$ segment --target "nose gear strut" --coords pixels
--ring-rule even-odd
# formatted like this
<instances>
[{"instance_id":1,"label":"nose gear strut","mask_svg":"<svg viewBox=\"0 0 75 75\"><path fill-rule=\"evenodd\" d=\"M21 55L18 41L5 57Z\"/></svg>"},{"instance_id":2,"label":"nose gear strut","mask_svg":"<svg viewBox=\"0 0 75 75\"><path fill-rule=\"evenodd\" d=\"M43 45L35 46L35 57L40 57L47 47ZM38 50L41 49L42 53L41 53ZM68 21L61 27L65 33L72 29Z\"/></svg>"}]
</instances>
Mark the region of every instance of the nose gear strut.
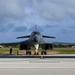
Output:
<instances>
[{"instance_id":1,"label":"nose gear strut","mask_svg":"<svg viewBox=\"0 0 75 75\"><path fill-rule=\"evenodd\" d=\"M38 55L38 52L39 44L34 44L35 50L35 55Z\"/></svg>"}]
</instances>

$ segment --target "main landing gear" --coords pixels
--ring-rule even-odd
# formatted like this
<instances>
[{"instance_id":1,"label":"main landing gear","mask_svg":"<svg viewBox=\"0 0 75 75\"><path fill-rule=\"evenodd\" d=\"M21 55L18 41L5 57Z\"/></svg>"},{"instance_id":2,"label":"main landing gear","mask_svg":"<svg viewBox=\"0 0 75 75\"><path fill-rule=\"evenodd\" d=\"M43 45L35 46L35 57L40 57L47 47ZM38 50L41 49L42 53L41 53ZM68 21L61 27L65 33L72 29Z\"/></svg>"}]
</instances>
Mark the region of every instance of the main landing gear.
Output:
<instances>
[{"instance_id":1,"label":"main landing gear","mask_svg":"<svg viewBox=\"0 0 75 75\"><path fill-rule=\"evenodd\" d=\"M46 55L47 53L44 49L42 52L41 50L41 55ZM31 55L31 51L29 50L27 50L26 53L26 55ZM35 52L34 55L39 55L39 53L37 52Z\"/></svg>"},{"instance_id":2,"label":"main landing gear","mask_svg":"<svg viewBox=\"0 0 75 75\"><path fill-rule=\"evenodd\" d=\"M27 50L26 53L26 55L31 55L31 51L29 50Z\"/></svg>"},{"instance_id":3,"label":"main landing gear","mask_svg":"<svg viewBox=\"0 0 75 75\"><path fill-rule=\"evenodd\" d=\"M42 52L41 50L41 55L46 55L47 53L47 52L43 50Z\"/></svg>"},{"instance_id":4,"label":"main landing gear","mask_svg":"<svg viewBox=\"0 0 75 75\"><path fill-rule=\"evenodd\" d=\"M34 55L39 55L38 51L37 54L35 51Z\"/></svg>"}]
</instances>

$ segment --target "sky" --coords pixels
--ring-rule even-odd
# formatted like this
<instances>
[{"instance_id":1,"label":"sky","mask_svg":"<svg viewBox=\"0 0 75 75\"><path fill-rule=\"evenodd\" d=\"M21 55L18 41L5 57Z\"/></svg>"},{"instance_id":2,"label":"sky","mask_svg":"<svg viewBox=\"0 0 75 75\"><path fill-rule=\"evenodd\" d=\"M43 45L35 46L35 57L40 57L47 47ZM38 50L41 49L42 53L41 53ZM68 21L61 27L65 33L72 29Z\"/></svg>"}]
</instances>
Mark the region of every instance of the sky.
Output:
<instances>
[{"instance_id":1,"label":"sky","mask_svg":"<svg viewBox=\"0 0 75 75\"><path fill-rule=\"evenodd\" d=\"M41 34L47 35L54 36L57 38L55 39L46 39L50 41L67 42L75 43L75 0L0 0L0 43L5 42L11 42L24 40L26 39L16 39L16 37L24 35L28 35L32 33L31 32L35 30L35 25L37 25L37 30L41 32Z\"/></svg>"}]
</instances>

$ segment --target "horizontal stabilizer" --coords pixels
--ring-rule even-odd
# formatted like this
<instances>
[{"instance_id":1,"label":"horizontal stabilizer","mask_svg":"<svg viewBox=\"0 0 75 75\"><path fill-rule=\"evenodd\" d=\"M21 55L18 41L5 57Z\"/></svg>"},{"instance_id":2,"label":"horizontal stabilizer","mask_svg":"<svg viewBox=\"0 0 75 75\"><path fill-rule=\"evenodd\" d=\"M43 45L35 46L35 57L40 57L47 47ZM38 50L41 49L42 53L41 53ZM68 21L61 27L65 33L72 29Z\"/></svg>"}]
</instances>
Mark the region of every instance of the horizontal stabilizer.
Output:
<instances>
[{"instance_id":1,"label":"horizontal stabilizer","mask_svg":"<svg viewBox=\"0 0 75 75\"><path fill-rule=\"evenodd\" d=\"M16 37L18 38L16 39L23 38L29 38L31 36L29 35L25 36Z\"/></svg>"},{"instance_id":2,"label":"horizontal stabilizer","mask_svg":"<svg viewBox=\"0 0 75 75\"><path fill-rule=\"evenodd\" d=\"M45 38L55 38L57 37L49 36L42 35L44 39Z\"/></svg>"}]
</instances>

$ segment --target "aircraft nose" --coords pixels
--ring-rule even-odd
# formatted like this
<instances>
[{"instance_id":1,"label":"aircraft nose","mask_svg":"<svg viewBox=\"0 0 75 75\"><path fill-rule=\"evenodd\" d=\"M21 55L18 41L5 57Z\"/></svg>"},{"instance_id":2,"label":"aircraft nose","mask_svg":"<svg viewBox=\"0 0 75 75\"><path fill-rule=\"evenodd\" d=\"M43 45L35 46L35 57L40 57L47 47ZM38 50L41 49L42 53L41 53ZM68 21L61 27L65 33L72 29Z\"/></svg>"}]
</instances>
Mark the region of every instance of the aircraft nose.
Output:
<instances>
[{"instance_id":1,"label":"aircraft nose","mask_svg":"<svg viewBox=\"0 0 75 75\"><path fill-rule=\"evenodd\" d=\"M35 42L39 42L39 40L38 36L35 36L34 39Z\"/></svg>"},{"instance_id":2,"label":"aircraft nose","mask_svg":"<svg viewBox=\"0 0 75 75\"><path fill-rule=\"evenodd\" d=\"M38 41L35 37L34 40L35 42L39 42Z\"/></svg>"}]
</instances>

